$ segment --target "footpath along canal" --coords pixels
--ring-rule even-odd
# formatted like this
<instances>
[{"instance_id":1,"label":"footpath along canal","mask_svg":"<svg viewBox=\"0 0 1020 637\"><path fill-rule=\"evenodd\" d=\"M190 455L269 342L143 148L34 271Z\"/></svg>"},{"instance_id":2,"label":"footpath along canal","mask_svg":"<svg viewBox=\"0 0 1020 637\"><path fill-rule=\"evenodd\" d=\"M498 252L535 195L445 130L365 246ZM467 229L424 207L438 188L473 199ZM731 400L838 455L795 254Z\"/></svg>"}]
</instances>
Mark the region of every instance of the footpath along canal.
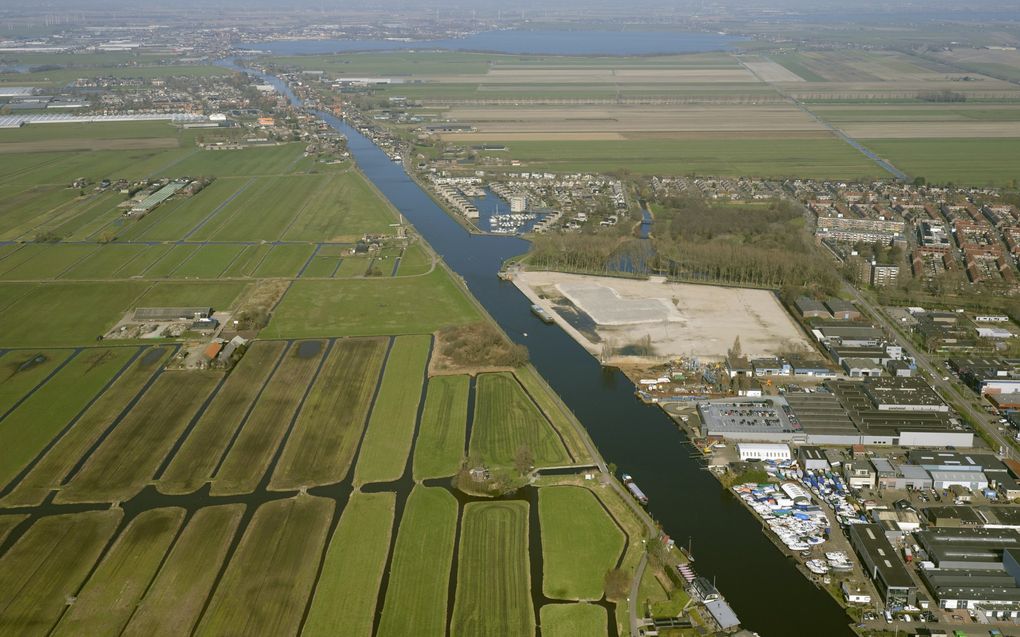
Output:
<instances>
[{"instance_id":1,"label":"footpath along canal","mask_svg":"<svg viewBox=\"0 0 1020 637\"><path fill-rule=\"evenodd\" d=\"M502 281L496 276L504 260L528 251L529 243L521 238L470 234L435 203L406 173L369 139L334 116L320 112L322 119L347 136L349 149L361 170L431 245L513 340L526 346L536 368L583 423L604 458L633 476L649 498L648 510L662 524L664 531L684 546L691 537L698 573L712 579L734 609L743 625L767 637L815 636L836 637L853 635L844 612L830 596L810 583L765 535L760 523L695 458L685 436L659 407L636 401L633 384L618 370L605 368L557 326L544 324L530 312L530 301L511 283ZM296 103L300 102L279 78L259 74Z\"/></svg>"}]
</instances>

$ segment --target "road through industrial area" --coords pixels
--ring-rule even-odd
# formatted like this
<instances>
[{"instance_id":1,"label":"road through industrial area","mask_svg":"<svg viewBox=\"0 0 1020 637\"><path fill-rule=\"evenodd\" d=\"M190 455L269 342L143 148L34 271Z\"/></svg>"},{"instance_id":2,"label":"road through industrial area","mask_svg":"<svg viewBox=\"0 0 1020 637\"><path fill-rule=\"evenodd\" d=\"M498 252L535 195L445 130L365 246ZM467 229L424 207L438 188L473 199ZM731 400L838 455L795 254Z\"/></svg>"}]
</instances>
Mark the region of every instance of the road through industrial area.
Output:
<instances>
[{"instance_id":1,"label":"road through industrial area","mask_svg":"<svg viewBox=\"0 0 1020 637\"><path fill-rule=\"evenodd\" d=\"M973 426L980 429L984 436L994 441L999 448L992 450L1008 458L1013 456L1013 444L999 428L997 421L975 405L975 396L968 390L960 391L960 387L944 364L932 362L928 354L917 347L908 334L904 333L898 325L887 316L883 310L855 287L847 283L844 288L861 309L874 318L887 333L894 336L912 358L934 388L970 421Z\"/></svg>"}]
</instances>

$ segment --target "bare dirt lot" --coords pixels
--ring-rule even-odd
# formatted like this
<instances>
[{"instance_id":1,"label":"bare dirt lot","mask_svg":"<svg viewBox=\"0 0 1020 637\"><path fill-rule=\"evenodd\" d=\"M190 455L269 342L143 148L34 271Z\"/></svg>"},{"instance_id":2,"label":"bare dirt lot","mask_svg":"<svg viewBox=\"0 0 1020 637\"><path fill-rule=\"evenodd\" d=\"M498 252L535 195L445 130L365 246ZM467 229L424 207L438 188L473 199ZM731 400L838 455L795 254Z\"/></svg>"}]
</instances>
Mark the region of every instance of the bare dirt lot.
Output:
<instances>
[{"instance_id":1,"label":"bare dirt lot","mask_svg":"<svg viewBox=\"0 0 1020 637\"><path fill-rule=\"evenodd\" d=\"M721 360L739 335L744 355L758 357L793 351L806 351L812 347L772 292L762 290L601 277L550 272L523 272L515 276L514 283L535 303L545 308L568 333L591 353L607 362L646 361L691 355L710 360ZM643 344L651 344L651 354L634 352Z\"/></svg>"}]
</instances>

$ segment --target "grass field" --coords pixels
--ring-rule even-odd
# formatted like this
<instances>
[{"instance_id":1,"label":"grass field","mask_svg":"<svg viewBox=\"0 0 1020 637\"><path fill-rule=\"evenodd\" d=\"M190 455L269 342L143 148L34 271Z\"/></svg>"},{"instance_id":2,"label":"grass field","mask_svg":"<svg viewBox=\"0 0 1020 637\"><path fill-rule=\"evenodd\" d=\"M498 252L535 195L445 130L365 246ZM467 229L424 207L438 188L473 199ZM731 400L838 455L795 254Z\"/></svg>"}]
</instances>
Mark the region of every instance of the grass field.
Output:
<instances>
[{"instance_id":1,"label":"grass field","mask_svg":"<svg viewBox=\"0 0 1020 637\"><path fill-rule=\"evenodd\" d=\"M40 383L60 365L69 359L73 352L69 350L26 350L9 352L0 356L0 414L5 414L10 409L30 391Z\"/></svg>"},{"instance_id":2,"label":"grass field","mask_svg":"<svg viewBox=\"0 0 1020 637\"><path fill-rule=\"evenodd\" d=\"M42 517L0 559L0 624L4 633L18 635L46 633L56 623L65 607L67 597L76 593L114 532L123 514L118 509Z\"/></svg>"},{"instance_id":3,"label":"grass field","mask_svg":"<svg viewBox=\"0 0 1020 637\"><path fill-rule=\"evenodd\" d=\"M446 633L447 599L458 517L458 503L445 489L416 486L408 498L400 524L385 601L377 635L381 637L400 637L411 634L421 637L443 637Z\"/></svg>"},{"instance_id":4,"label":"grass field","mask_svg":"<svg viewBox=\"0 0 1020 637\"><path fill-rule=\"evenodd\" d=\"M163 373L130 412L92 454L80 471L57 496L56 502L112 502L125 500L138 493L153 476L162 461L202 403L220 380L220 374L210 372L188 371Z\"/></svg>"},{"instance_id":5,"label":"grass field","mask_svg":"<svg viewBox=\"0 0 1020 637\"><path fill-rule=\"evenodd\" d=\"M575 462L590 462L591 458L585 443L583 426L570 411L560 398L546 383L532 366L528 365L515 370L515 374L521 384L552 424L555 429L567 444L569 454L573 457Z\"/></svg>"},{"instance_id":6,"label":"grass field","mask_svg":"<svg viewBox=\"0 0 1020 637\"><path fill-rule=\"evenodd\" d=\"M59 438L52 447L17 484L13 490L0 503L5 506L11 505L20 506L41 504L53 489L57 489L78 461L99 438L104 430L111 425L167 358L172 349L164 347L148 349L126 370L120 375L113 385L96 400L66 434Z\"/></svg>"},{"instance_id":7,"label":"grass field","mask_svg":"<svg viewBox=\"0 0 1020 637\"><path fill-rule=\"evenodd\" d=\"M415 432L416 420L431 344L431 336L402 336L395 339L388 357L377 399L371 414L360 452L354 476L355 485L398 480L403 474L411 448Z\"/></svg>"},{"instance_id":8,"label":"grass field","mask_svg":"<svg viewBox=\"0 0 1020 637\"><path fill-rule=\"evenodd\" d=\"M329 499L305 496L264 503L255 513L213 594L195 635L249 634L280 635L297 633L308 599L312 592L319 563L335 504Z\"/></svg>"},{"instance_id":9,"label":"grass field","mask_svg":"<svg viewBox=\"0 0 1020 637\"><path fill-rule=\"evenodd\" d=\"M177 507L152 509L142 512L128 524L86 583L74 603L64 615L52 634L60 636L119 634L127 623L174 540L184 519L185 510Z\"/></svg>"},{"instance_id":10,"label":"grass field","mask_svg":"<svg viewBox=\"0 0 1020 637\"><path fill-rule=\"evenodd\" d=\"M469 450L485 463L496 466L509 466L520 449L525 448L529 450L536 466L548 466L569 463L569 457L562 443L548 421L510 373L491 373L478 375L474 422Z\"/></svg>"},{"instance_id":11,"label":"grass field","mask_svg":"<svg viewBox=\"0 0 1020 637\"><path fill-rule=\"evenodd\" d=\"M259 264L252 275L259 278L290 277L296 277L302 267L308 260L314 252L314 246L307 244L287 244L273 246L271 250Z\"/></svg>"},{"instance_id":12,"label":"grass field","mask_svg":"<svg viewBox=\"0 0 1020 637\"><path fill-rule=\"evenodd\" d=\"M38 280L53 279L70 269L77 263L95 253L99 248L93 245L62 245L58 246L42 245L26 246L24 253L35 253L30 259L0 273L0 279L9 280ZM0 271L7 261L0 262Z\"/></svg>"},{"instance_id":13,"label":"grass field","mask_svg":"<svg viewBox=\"0 0 1020 637\"><path fill-rule=\"evenodd\" d=\"M336 342L304 404L270 481L269 488L285 490L301 487L337 483L346 477L362 434L385 356L387 343L384 338L366 339L341 339Z\"/></svg>"},{"instance_id":14,"label":"grass field","mask_svg":"<svg viewBox=\"0 0 1020 637\"><path fill-rule=\"evenodd\" d=\"M224 560L230 543L235 536L245 505L233 504L199 509L184 528L145 594L122 634L127 637L168 637L191 632L196 624Z\"/></svg>"},{"instance_id":15,"label":"grass field","mask_svg":"<svg viewBox=\"0 0 1020 637\"><path fill-rule=\"evenodd\" d=\"M308 206L317 191L323 188L330 178L325 176L290 175L262 177L245 186L189 238L196 240L235 241L270 241L278 239L295 217Z\"/></svg>"},{"instance_id":16,"label":"grass field","mask_svg":"<svg viewBox=\"0 0 1020 637\"><path fill-rule=\"evenodd\" d=\"M929 183L980 186L990 185L1005 186L1015 184L1018 177L1015 165L1015 158L1020 155L1020 139L921 139L899 140L863 140L866 146L912 176L923 176Z\"/></svg>"},{"instance_id":17,"label":"grass field","mask_svg":"<svg viewBox=\"0 0 1020 637\"><path fill-rule=\"evenodd\" d=\"M438 376L429 378L425 405L415 445L413 471L415 480L454 475L459 469L465 453L466 428L469 386L469 377L465 375L453 376Z\"/></svg>"},{"instance_id":18,"label":"grass field","mask_svg":"<svg viewBox=\"0 0 1020 637\"><path fill-rule=\"evenodd\" d=\"M345 507L336 530L330 540L314 596L301 634L309 636L334 635L341 626L344 635L350 637L371 637L379 589L388 554L393 524L395 495L391 493L354 493Z\"/></svg>"},{"instance_id":19,"label":"grass field","mask_svg":"<svg viewBox=\"0 0 1020 637\"><path fill-rule=\"evenodd\" d=\"M397 276L412 276L427 273L432 266L431 258L422 247L416 244L412 244L406 248L401 256L401 260L397 270Z\"/></svg>"},{"instance_id":20,"label":"grass field","mask_svg":"<svg viewBox=\"0 0 1020 637\"><path fill-rule=\"evenodd\" d=\"M180 175L211 176L219 177L269 175L289 173L298 161L302 158L304 147L303 143L290 143L275 146L255 147L238 150L202 150L192 154L163 173L164 176L175 177Z\"/></svg>"},{"instance_id":21,"label":"grass field","mask_svg":"<svg viewBox=\"0 0 1020 637\"><path fill-rule=\"evenodd\" d=\"M835 137L798 139L649 139L610 141L508 141L511 157L522 161L521 170L563 173L628 171L635 174L652 175L668 174L758 177L840 178L847 179L881 176L880 169L863 155ZM485 137L486 142L501 143L497 137Z\"/></svg>"},{"instance_id":22,"label":"grass field","mask_svg":"<svg viewBox=\"0 0 1020 637\"><path fill-rule=\"evenodd\" d=\"M469 323L478 319L478 313L464 293L442 268L422 277L405 278L356 279L339 281L296 280L275 312L269 325L262 333L267 337L359 336L430 333L443 326Z\"/></svg>"},{"instance_id":23,"label":"grass field","mask_svg":"<svg viewBox=\"0 0 1020 637\"><path fill-rule=\"evenodd\" d=\"M328 177L312 194L293 218L282 239L292 241L305 241L354 242L367 233L385 234L391 232L390 225L398 220L386 202L379 197L358 172L351 171Z\"/></svg>"},{"instance_id":24,"label":"grass field","mask_svg":"<svg viewBox=\"0 0 1020 637\"><path fill-rule=\"evenodd\" d=\"M590 604L547 604L540 609L540 619L543 637L575 637L581 635L588 637L598 637L607 635L607 614L605 608Z\"/></svg>"},{"instance_id":25,"label":"grass field","mask_svg":"<svg viewBox=\"0 0 1020 637\"><path fill-rule=\"evenodd\" d=\"M101 348L86 350L76 356L52 378L23 402L18 408L0 422L0 437L3 441L4 451L0 456L0 485L6 485L25 467L44 450L47 445L102 389L129 361L136 348Z\"/></svg>"},{"instance_id":26,"label":"grass field","mask_svg":"<svg viewBox=\"0 0 1020 637\"><path fill-rule=\"evenodd\" d=\"M232 437L242 423L250 406L265 383L286 346L284 342L254 342L224 383L207 409L195 425L159 479L157 487L162 493L177 494L193 492L210 480Z\"/></svg>"},{"instance_id":27,"label":"grass field","mask_svg":"<svg viewBox=\"0 0 1020 637\"><path fill-rule=\"evenodd\" d=\"M71 283L63 282L47 283L35 286L12 305L5 308L0 318L0 346L41 347L88 343L107 331L149 284L141 281L101 283ZM45 329L39 328L38 319L41 315L46 317ZM86 313L81 308L90 308ZM20 291L11 290L15 295Z\"/></svg>"},{"instance_id":28,"label":"grass field","mask_svg":"<svg viewBox=\"0 0 1020 637\"><path fill-rule=\"evenodd\" d=\"M19 525L29 517L28 514L16 514L14 515L4 515L0 516L0 545L4 542L9 534Z\"/></svg>"},{"instance_id":29,"label":"grass field","mask_svg":"<svg viewBox=\"0 0 1020 637\"><path fill-rule=\"evenodd\" d=\"M262 260L269 253L273 246L269 245L251 245L246 247L236 260L222 273L222 277L238 277L251 276Z\"/></svg>"},{"instance_id":30,"label":"grass field","mask_svg":"<svg viewBox=\"0 0 1020 637\"><path fill-rule=\"evenodd\" d=\"M543 571L543 591L548 598L579 600L598 600L604 596L604 579L607 572L615 567L626 542L625 536L596 498L588 490L578 487L544 487L539 490L539 515L542 533Z\"/></svg>"},{"instance_id":31,"label":"grass field","mask_svg":"<svg viewBox=\"0 0 1020 637\"><path fill-rule=\"evenodd\" d=\"M528 548L528 504L519 500L487 503L470 503L464 506L457 570L457 589L450 634L454 637L525 637L533 634L535 619L530 592Z\"/></svg>"},{"instance_id":32,"label":"grass field","mask_svg":"<svg viewBox=\"0 0 1020 637\"><path fill-rule=\"evenodd\" d=\"M117 245L113 244L100 247L91 255L82 260L72 269L61 277L68 280L117 278L117 272L127 264L152 248L150 246L140 245Z\"/></svg>"},{"instance_id":33,"label":"grass field","mask_svg":"<svg viewBox=\"0 0 1020 637\"><path fill-rule=\"evenodd\" d=\"M245 282L229 281L201 281L199 282L159 282L152 285L135 301L133 307L192 306L203 306L212 307L217 310L225 310L234 306L235 302L249 284Z\"/></svg>"},{"instance_id":34,"label":"grass field","mask_svg":"<svg viewBox=\"0 0 1020 637\"><path fill-rule=\"evenodd\" d=\"M364 276L366 274L370 261L367 257L353 256L343 257L334 275L334 278L347 278Z\"/></svg>"},{"instance_id":35,"label":"grass field","mask_svg":"<svg viewBox=\"0 0 1020 637\"><path fill-rule=\"evenodd\" d=\"M326 348L322 341L303 345L314 350L303 354L302 343L295 344L283 354L283 360L269 381L216 472L212 482L212 493L216 495L250 493L258 486L268 468L273 456L281 442L318 368Z\"/></svg>"},{"instance_id":36,"label":"grass field","mask_svg":"<svg viewBox=\"0 0 1020 637\"><path fill-rule=\"evenodd\" d=\"M360 453L354 480L358 483L393 480L399 478L402 473L414 436L417 412L421 400L423 379L427 368L431 336L399 336L394 339Z\"/></svg>"},{"instance_id":37,"label":"grass field","mask_svg":"<svg viewBox=\"0 0 1020 637\"><path fill-rule=\"evenodd\" d=\"M190 259L173 272L173 278L192 279L216 279L234 261L245 247L240 245L202 245Z\"/></svg>"},{"instance_id":38,"label":"grass field","mask_svg":"<svg viewBox=\"0 0 1020 637\"><path fill-rule=\"evenodd\" d=\"M122 240L168 241L183 239L229 199L250 186L249 181L241 179L217 179L196 194L187 198L174 198L138 220L126 220L118 235Z\"/></svg>"}]
</instances>

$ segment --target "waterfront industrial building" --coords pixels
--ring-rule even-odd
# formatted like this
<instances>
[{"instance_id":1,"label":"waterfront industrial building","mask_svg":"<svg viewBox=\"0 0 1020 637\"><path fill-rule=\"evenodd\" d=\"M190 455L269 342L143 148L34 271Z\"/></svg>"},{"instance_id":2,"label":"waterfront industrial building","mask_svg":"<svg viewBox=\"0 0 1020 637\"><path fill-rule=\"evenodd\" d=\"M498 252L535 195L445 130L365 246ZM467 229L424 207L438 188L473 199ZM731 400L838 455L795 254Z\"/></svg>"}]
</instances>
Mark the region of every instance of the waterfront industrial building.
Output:
<instances>
[{"instance_id":1,"label":"waterfront industrial building","mask_svg":"<svg viewBox=\"0 0 1020 637\"><path fill-rule=\"evenodd\" d=\"M703 402L698 405L703 435L741 441L851 446L856 444L919 447L973 447L973 434L950 416L948 407L922 379L894 377L867 379L862 382L831 381L825 386L832 392L795 392L758 399L722 399Z\"/></svg>"}]
</instances>

